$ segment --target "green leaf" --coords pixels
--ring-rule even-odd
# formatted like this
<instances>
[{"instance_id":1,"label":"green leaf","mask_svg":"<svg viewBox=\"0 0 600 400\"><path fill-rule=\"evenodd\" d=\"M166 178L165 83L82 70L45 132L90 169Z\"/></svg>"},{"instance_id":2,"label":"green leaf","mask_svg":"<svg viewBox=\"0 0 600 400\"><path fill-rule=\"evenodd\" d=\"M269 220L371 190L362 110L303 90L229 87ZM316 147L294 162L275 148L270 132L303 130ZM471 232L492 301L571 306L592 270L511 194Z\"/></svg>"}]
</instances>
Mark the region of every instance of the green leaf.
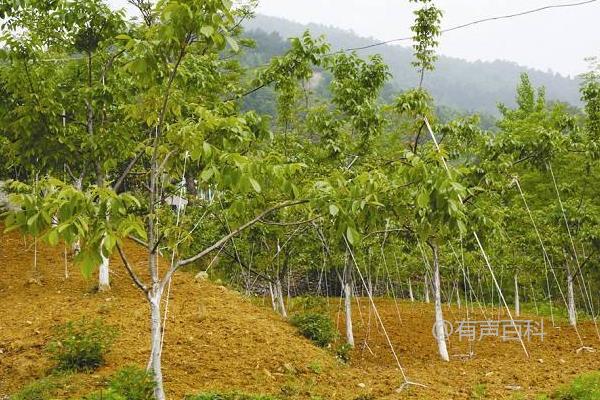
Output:
<instances>
[{"instance_id":1,"label":"green leaf","mask_svg":"<svg viewBox=\"0 0 600 400\"><path fill-rule=\"evenodd\" d=\"M418 195L416 199L416 201L417 205L421 208L425 208L428 206L429 202L429 197L427 193L423 191L421 191Z\"/></svg>"},{"instance_id":2,"label":"green leaf","mask_svg":"<svg viewBox=\"0 0 600 400\"><path fill-rule=\"evenodd\" d=\"M39 216L39 213L36 213L27 220L27 226L29 227L33 226L33 225L37 220Z\"/></svg>"},{"instance_id":3,"label":"green leaf","mask_svg":"<svg viewBox=\"0 0 600 400\"><path fill-rule=\"evenodd\" d=\"M226 40L232 49L233 51L237 53L239 50L239 45L235 39L231 37L227 36L226 35Z\"/></svg>"},{"instance_id":4,"label":"green leaf","mask_svg":"<svg viewBox=\"0 0 600 400\"><path fill-rule=\"evenodd\" d=\"M329 206L329 211L331 215L331 216L335 217L339 212L339 208L336 205L332 204L330 205Z\"/></svg>"},{"instance_id":5,"label":"green leaf","mask_svg":"<svg viewBox=\"0 0 600 400\"><path fill-rule=\"evenodd\" d=\"M205 37L209 38L210 37L214 34L214 30L215 31L213 27L209 25L205 25L207 26L203 26L200 30L200 34L201 32Z\"/></svg>"},{"instance_id":6,"label":"green leaf","mask_svg":"<svg viewBox=\"0 0 600 400\"><path fill-rule=\"evenodd\" d=\"M113 250L116 243L116 237L110 234L106 234L104 238L103 246L107 251L102 253L106 254L107 253L111 254Z\"/></svg>"},{"instance_id":7,"label":"green leaf","mask_svg":"<svg viewBox=\"0 0 600 400\"><path fill-rule=\"evenodd\" d=\"M262 192L261 191L261 187L259 183L254 179L253 178L249 178L249 180L254 190L258 193Z\"/></svg>"},{"instance_id":8,"label":"green leaf","mask_svg":"<svg viewBox=\"0 0 600 400\"><path fill-rule=\"evenodd\" d=\"M52 246L54 246L58 244L59 238L58 231L55 229L53 229L48 233L47 238L48 243Z\"/></svg>"},{"instance_id":9,"label":"green leaf","mask_svg":"<svg viewBox=\"0 0 600 400\"><path fill-rule=\"evenodd\" d=\"M353 245L357 244L360 239L360 235L358 231L355 228L348 226L346 230L346 236L350 244Z\"/></svg>"},{"instance_id":10,"label":"green leaf","mask_svg":"<svg viewBox=\"0 0 600 400\"><path fill-rule=\"evenodd\" d=\"M200 176L203 181L208 182L210 179L214 174L214 170L211 166L210 168L208 168L203 171L202 172Z\"/></svg>"}]
</instances>

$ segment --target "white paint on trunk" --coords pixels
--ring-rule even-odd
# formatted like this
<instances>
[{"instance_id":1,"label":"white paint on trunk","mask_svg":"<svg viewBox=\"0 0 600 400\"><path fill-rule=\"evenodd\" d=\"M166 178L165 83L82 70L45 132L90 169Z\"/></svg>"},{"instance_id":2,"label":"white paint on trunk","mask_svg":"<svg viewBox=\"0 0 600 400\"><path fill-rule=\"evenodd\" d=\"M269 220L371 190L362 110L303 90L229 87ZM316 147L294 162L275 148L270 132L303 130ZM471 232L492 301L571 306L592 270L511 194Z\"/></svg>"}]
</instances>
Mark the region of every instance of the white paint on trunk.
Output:
<instances>
[{"instance_id":1,"label":"white paint on trunk","mask_svg":"<svg viewBox=\"0 0 600 400\"><path fill-rule=\"evenodd\" d=\"M275 299L275 294L273 289L273 285L270 281L269 283L269 291L270 293L272 306L273 310L277 312L277 307Z\"/></svg>"},{"instance_id":2,"label":"white paint on trunk","mask_svg":"<svg viewBox=\"0 0 600 400\"><path fill-rule=\"evenodd\" d=\"M576 326L577 322L576 310L574 294L574 278L572 274L569 269L567 276L567 283L568 287L567 288L568 316L570 325Z\"/></svg>"},{"instance_id":3,"label":"white paint on trunk","mask_svg":"<svg viewBox=\"0 0 600 400\"><path fill-rule=\"evenodd\" d=\"M103 248L104 240L103 238L100 245L100 252L102 261L99 267L99 276L98 291L106 291L110 290L109 267L109 258L105 256Z\"/></svg>"},{"instance_id":4,"label":"white paint on trunk","mask_svg":"<svg viewBox=\"0 0 600 400\"><path fill-rule=\"evenodd\" d=\"M277 303L280 315L285 318L287 318L287 314L285 306L281 280L278 278L276 282L276 287L275 287L277 295Z\"/></svg>"},{"instance_id":5,"label":"white paint on trunk","mask_svg":"<svg viewBox=\"0 0 600 400\"><path fill-rule=\"evenodd\" d=\"M350 258L347 253L346 260L343 275L343 290L344 294L345 314L346 338L349 345L353 347L355 345L353 332L352 313L352 262Z\"/></svg>"},{"instance_id":6,"label":"white paint on trunk","mask_svg":"<svg viewBox=\"0 0 600 400\"><path fill-rule=\"evenodd\" d=\"M515 295L515 299L514 297L515 305L515 315L516 317L520 317L520 304L519 291L518 278L517 274L514 275Z\"/></svg>"},{"instance_id":7,"label":"white paint on trunk","mask_svg":"<svg viewBox=\"0 0 600 400\"><path fill-rule=\"evenodd\" d=\"M441 358L445 361L449 361L449 357L445 337L444 320L442 308L441 291L441 283L439 266L438 251L437 246L435 243L432 247L433 253L433 264L434 269L433 274L434 301L435 315L435 322L436 338L438 346L438 350Z\"/></svg>"},{"instance_id":8,"label":"white paint on trunk","mask_svg":"<svg viewBox=\"0 0 600 400\"><path fill-rule=\"evenodd\" d=\"M155 400L165 400L165 395L163 387L163 380L161 364L161 336L162 332L161 325L161 314L160 307L161 293L157 283L152 291L153 293L149 296L149 300L151 311L151 353L148 367L152 372L156 385L154 391Z\"/></svg>"},{"instance_id":9,"label":"white paint on trunk","mask_svg":"<svg viewBox=\"0 0 600 400\"><path fill-rule=\"evenodd\" d=\"M411 279L409 277L408 281L409 291L409 297L412 303L413 302L415 301L413 292Z\"/></svg>"},{"instance_id":10,"label":"white paint on trunk","mask_svg":"<svg viewBox=\"0 0 600 400\"><path fill-rule=\"evenodd\" d=\"M457 300L457 305L460 310L462 308L461 293L460 295L459 285L457 281L455 284Z\"/></svg>"}]
</instances>

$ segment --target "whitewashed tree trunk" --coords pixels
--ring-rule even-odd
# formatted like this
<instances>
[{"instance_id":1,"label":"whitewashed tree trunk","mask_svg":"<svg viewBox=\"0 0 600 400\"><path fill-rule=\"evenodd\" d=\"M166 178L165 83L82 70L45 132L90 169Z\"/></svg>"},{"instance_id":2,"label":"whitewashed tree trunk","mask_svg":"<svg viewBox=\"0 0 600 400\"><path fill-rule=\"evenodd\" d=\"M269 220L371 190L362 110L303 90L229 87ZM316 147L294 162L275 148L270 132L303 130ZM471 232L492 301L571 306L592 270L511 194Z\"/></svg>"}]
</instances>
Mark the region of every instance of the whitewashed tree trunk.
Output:
<instances>
[{"instance_id":1,"label":"whitewashed tree trunk","mask_svg":"<svg viewBox=\"0 0 600 400\"><path fill-rule=\"evenodd\" d=\"M438 346L438 350L441 358L445 361L449 361L449 357L445 337L444 318L442 309L441 288L441 284L439 264L437 243L432 245L433 257L433 279L434 297L435 319L435 324L436 338Z\"/></svg>"},{"instance_id":2,"label":"whitewashed tree trunk","mask_svg":"<svg viewBox=\"0 0 600 400\"><path fill-rule=\"evenodd\" d=\"M275 294L273 289L273 285L270 281L269 283L269 291L270 293L272 306L273 310L277 312L277 307L275 298Z\"/></svg>"},{"instance_id":3,"label":"whitewashed tree trunk","mask_svg":"<svg viewBox=\"0 0 600 400\"><path fill-rule=\"evenodd\" d=\"M282 317L287 318L287 314L285 306L283 293L281 280L277 277L275 288L275 290L277 294L277 304L279 312Z\"/></svg>"},{"instance_id":4,"label":"whitewashed tree trunk","mask_svg":"<svg viewBox=\"0 0 600 400\"><path fill-rule=\"evenodd\" d=\"M75 256L79 254L81 250L81 243L79 239L77 239L72 245L72 252ZM75 180L74 185L75 187L78 191L82 191L83 182L83 178L79 176L79 178Z\"/></svg>"},{"instance_id":5,"label":"whitewashed tree trunk","mask_svg":"<svg viewBox=\"0 0 600 400\"><path fill-rule=\"evenodd\" d=\"M343 274L343 290L344 294L345 314L346 336L347 342L350 346L354 347L355 344L354 339L353 331L352 314L352 269L352 262L347 253L346 258Z\"/></svg>"},{"instance_id":6,"label":"whitewashed tree trunk","mask_svg":"<svg viewBox=\"0 0 600 400\"><path fill-rule=\"evenodd\" d=\"M520 304L519 291L518 278L517 274L514 275L515 295L514 299L515 303L515 315L516 317L520 317Z\"/></svg>"},{"instance_id":7,"label":"whitewashed tree trunk","mask_svg":"<svg viewBox=\"0 0 600 400\"><path fill-rule=\"evenodd\" d=\"M154 284L151 293L149 293L149 300L151 312L151 353L149 363L149 369L153 372L153 377L156 383L154 394L156 400L165 400L165 395L163 387L163 380L161 364L162 325L160 305L161 299L161 291L158 284Z\"/></svg>"},{"instance_id":8,"label":"whitewashed tree trunk","mask_svg":"<svg viewBox=\"0 0 600 400\"><path fill-rule=\"evenodd\" d=\"M411 302L414 302L415 300L412 287L411 279L409 277L408 281L409 293L409 297Z\"/></svg>"},{"instance_id":9,"label":"whitewashed tree trunk","mask_svg":"<svg viewBox=\"0 0 600 400\"><path fill-rule=\"evenodd\" d=\"M430 291L428 279L427 274L425 274L424 277L424 293L425 301L426 303L430 303Z\"/></svg>"},{"instance_id":10,"label":"whitewashed tree trunk","mask_svg":"<svg viewBox=\"0 0 600 400\"><path fill-rule=\"evenodd\" d=\"M574 294L574 278L570 270L568 270L567 277L567 300L568 316L570 325L576 326L577 322L576 310Z\"/></svg>"},{"instance_id":11,"label":"whitewashed tree trunk","mask_svg":"<svg viewBox=\"0 0 600 400\"><path fill-rule=\"evenodd\" d=\"M109 258L105 256L103 248L104 240L103 238L100 245L101 263L99 267L99 276L98 291L106 291L110 290L109 267Z\"/></svg>"},{"instance_id":12,"label":"whitewashed tree trunk","mask_svg":"<svg viewBox=\"0 0 600 400\"><path fill-rule=\"evenodd\" d=\"M461 294L459 289L459 285L457 281L455 284L457 300L457 305L460 310L462 307L462 303Z\"/></svg>"}]
</instances>

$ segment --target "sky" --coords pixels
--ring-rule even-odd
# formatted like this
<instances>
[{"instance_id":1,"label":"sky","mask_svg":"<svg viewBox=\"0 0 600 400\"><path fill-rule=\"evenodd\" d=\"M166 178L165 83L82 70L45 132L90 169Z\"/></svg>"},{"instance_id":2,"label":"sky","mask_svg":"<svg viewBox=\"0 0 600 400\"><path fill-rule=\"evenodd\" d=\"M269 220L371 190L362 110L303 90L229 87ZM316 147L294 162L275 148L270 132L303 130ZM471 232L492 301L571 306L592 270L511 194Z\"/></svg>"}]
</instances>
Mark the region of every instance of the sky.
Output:
<instances>
[{"instance_id":1,"label":"sky","mask_svg":"<svg viewBox=\"0 0 600 400\"><path fill-rule=\"evenodd\" d=\"M439 40L440 44L438 51L442 54L472 61L481 60L486 61L505 60L545 71L551 71L574 77L588 70L587 57L600 57L600 0L593 3L576 7L553 9L514 18L487 22L444 34ZM414 19L412 12L416 6L407 0L260 0L256 13L285 18L300 23L314 22L353 31L360 36L371 37L382 41L411 35L410 27ZM481 19L514 13L546 6L579 2L584 0L435 0L436 5L443 10L442 29ZM127 6L127 0L107 0L115 7Z\"/></svg>"},{"instance_id":2,"label":"sky","mask_svg":"<svg viewBox=\"0 0 600 400\"><path fill-rule=\"evenodd\" d=\"M498 59L506 60L545 71L549 70L565 75L574 76L587 71L588 65L584 58L600 55L600 1L576 7L555 9L509 19L488 22L445 34L440 39L439 53L472 61L478 60L491 61ZM400 37L411 36L410 27L413 21L412 10L416 7L405 0L260 0L257 12L267 15L281 17L301 23L314 22L353 31L359 35L384 40ZM442 29L479 19L514 13L545 6L577 2L577 0L437 0L436 4L443 10Z\"/></svg>"}]
</instances>

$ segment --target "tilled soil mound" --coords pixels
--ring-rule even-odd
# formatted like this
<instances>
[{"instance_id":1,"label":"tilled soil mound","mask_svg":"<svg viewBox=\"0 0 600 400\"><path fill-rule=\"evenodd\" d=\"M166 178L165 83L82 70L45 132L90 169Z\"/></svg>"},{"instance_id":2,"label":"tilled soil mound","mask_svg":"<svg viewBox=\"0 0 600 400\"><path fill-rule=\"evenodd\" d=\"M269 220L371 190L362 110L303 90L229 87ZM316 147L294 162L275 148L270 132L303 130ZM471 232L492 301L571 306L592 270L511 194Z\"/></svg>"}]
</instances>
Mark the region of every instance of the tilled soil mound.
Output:
<instances>
[{"instance_id":1,"label":"tilled soil mound","mask_svg":"<svg viewBox=\"0 0 600 400\"><path fill-rule=\"evenodd\" d=\"M354 399L362 395L377 398L466 399L483 390L490 399L511 398L516 392L526 397L549 391L580 373L599 369L600 363L598 353L576 350L582 346L573 329L566 326L556 327L546 320L544 342L537 338L525 343L530 356L526 357L520 343L486 338L472 347L452 335L449 343L450 363L439 361L431 331L433 315L432 305L379 299L375 302L408 379L426 386L409 386L398 392L403 379L390 350L387 340L367 299L359 299L360 309L356 308L356 345L350 365L340 364L328 350L318 348L296 333L295 329L268 309L254 304L236 292L207 281L195 281L191 273L181 272L174 278L170 297L163 355L163 366L165 385L169 398L180 399L185 395L206 391L236 391L290 398ZM64 247L50 248L14 233L0 235L0 297L3 307L0 317L0 398L15 392L28 382L48 374L53 365L44 350L56 325L83 317L102 318L119 329L119 336L103 367L93 373L73 375L56 398L73 398L100 388L114 371L128 364L146 365L149 348L149 314L146 301L139 290L134 287L118 259L111 259L111 291L102 293L94 291L94 280L86 281L68 261L69 278L65 279ZM145 249L128 242L124 250L141 275L145 270ZM600 348L600 343L592 323L582 323L579 329L583 342L588 346ZM465 319L465 308L445 307L446 319L455 321ZM332 315L343 328L343 317L338 317L336 299L331 299ZM37 246L37 272L34 272L34 250ZM487 310L489 316L497 317L498 310Z\"/></svg>"}]
</instances>

